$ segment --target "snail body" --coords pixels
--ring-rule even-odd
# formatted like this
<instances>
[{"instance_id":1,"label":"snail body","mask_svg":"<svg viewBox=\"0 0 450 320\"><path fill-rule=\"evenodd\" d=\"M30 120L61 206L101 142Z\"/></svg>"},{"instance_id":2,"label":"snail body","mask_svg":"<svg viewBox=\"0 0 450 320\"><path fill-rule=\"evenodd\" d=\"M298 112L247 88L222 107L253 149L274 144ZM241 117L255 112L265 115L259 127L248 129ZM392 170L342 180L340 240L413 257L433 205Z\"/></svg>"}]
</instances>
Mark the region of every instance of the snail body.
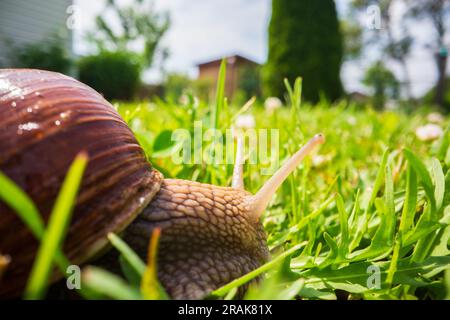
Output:
<instances>
[{"instance_id":1,"label":"snail body","mask_svg":"<svg viewBox=\"0 0 450 320\"><path fill-rule=\"evenodd\" d=\"M123 233L123 237L144 260L150 235L156 227L162 230L158 255L158 277L171 297L196 299L263 264L269 257L265 236L260 217L276 189L313 146L323 141L322 136L317 136L296 154L254 195L243 189L241 163L236 164L232 187L222 187L175 179L166 179L148 162L142 149L128 126L112 106L96 91L72 78L58 73L28 69L0 69L0 170L25 191L34 202L46 223L68 168L76 155L82 151L88 152L89 158L63 249L71 263L80 265L90 260L108 244L106 235L110 232ZM12 209L0 201L0 254L10 257L11 262L0 280L0 298L20 295L29 274L39 243ZM51 281L56 281L59 276L55 274Z\"/></svg>"}]
</instances>

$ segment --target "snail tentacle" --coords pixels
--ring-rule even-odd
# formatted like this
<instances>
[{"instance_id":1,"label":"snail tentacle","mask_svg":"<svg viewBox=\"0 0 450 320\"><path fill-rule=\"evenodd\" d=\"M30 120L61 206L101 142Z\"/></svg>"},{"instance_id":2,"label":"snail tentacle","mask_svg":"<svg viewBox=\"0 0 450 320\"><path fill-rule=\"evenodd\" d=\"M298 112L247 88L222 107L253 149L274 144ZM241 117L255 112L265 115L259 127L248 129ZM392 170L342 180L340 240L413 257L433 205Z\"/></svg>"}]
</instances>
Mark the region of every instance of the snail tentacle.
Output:
<instances>
[{"instance_id":1,"label":"snail tentacle","mask_svg":"<svg viewBox=\"0 0 450 320\"><path fill-rule=\"evenodd\" d=\"M242 135L239 134L237 137L237 147L235 163L233 172L232 183L232 187L239 190L244 190L243 174L244 154L244 141Z\"/></svg>"},{"instance_id":2,"label":"snail tentacle","mask_svg":"<svg viewBox=\"0 0 450 320\"><path fill-rule=\"evenodd\" d=\"M258 220L269 204L272 197L283 182L295 169L304 158L317 146L325 142L325 138L323 134L317 134L311 139L284 164L263 186L256 194L248 197L248 205L251 209L251 214Z\"/></svg>"}]
</instances>

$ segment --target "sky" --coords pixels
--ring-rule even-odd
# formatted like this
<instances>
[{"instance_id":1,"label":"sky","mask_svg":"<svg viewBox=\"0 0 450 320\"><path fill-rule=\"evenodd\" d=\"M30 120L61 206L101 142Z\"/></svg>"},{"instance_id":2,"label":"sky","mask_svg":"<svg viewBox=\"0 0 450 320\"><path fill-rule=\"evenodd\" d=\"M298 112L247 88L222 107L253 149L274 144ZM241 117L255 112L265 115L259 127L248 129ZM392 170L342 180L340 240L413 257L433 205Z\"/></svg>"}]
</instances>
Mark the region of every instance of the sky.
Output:
<instances>
[{"instance_id":1,"label":"sky","mask_svg":"<svg viewBox=\"0 0 450 320\"><path fill-rule=\"evenodd\" d=\"M271 8L271 0L154 0L155 9L159 11L167 11L172 19L170 28L163 38L161 45L168 48L170 54L164 65L166 71L184 73L193 77L197 75L196 63L237 53L250 58L260 63L265 63L267 56L267 30L270 18ZM411 80L412 89L415 96L421 96L433 85L437 77L436 68L430 50L420 44L415 47L411 56L407 62ZM73 0L78 10L74 45L75 53L81 55L89 53L91 49L85 38L86 31L93 29L95 17L104 9L104 0L95 1L89 0ZM367 91L361 83L364 70L371 64L370 53L364 58L357 61L344 62L341 71L341 77L347 91ZM425 42L431 32L431 27L424 22L411 27L410 32L418 38L420 43ZM161 73L158 68L154 68L144 73L144 79L148 82L158 82L161 78ZM336 0L339 15L344 16L347 12L348 0ZM405 8L401 5L396 5L393 11L393 21L399 21ZM400 80L402 77L401 69L394 63L388 63ZM119 0L118 4L128 4L132 0ZM110 22L115 20L107 17Z\"/></svg>"}]
</instances>

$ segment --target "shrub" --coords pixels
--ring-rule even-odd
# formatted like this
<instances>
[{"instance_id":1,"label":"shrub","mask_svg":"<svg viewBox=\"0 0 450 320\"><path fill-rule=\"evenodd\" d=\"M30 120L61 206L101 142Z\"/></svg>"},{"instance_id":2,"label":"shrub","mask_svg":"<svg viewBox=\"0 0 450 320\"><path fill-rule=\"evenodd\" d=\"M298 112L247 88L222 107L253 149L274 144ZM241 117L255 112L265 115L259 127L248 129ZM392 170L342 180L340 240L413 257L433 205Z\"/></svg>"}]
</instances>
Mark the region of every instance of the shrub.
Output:
<instances>
[{"instance_id":1,"label":"shrub","mask_svg":"<svg viewBox=\"0 0 450 320\"><path fill-rule=\"evenodd\" d=\"M244 65L239 69L238 82L238 86L243 95L244 99L247 100L253 96L261 96L260 70L260 66L248 65Z\"/></svg>"},{"instance_id":2,"label":"shrub","mask_svg":"<svg viewBox=\"0 0 450 320\"><path fill-rule=\"evenodd\" d=\"M187 75L178 73L171 73L166 76L164 83L164 93L166 98L173 101L177 101L180 97L185 91L189 91L192 87L192 81Z\"/></svg>"},{"instance_id":3,"label":"shrub","mask_svg":"<svg viewBox=\"0 0 450 320\"><path fill-rule=\"evenodd\" d=\"M64 73L66 74L70 72L73 62L67 49L64 45L63 39L59 37L52 37L40 42L17 45L11 42L9 45L8 57L10 62L8 67L23 68L30 68L46 70Z\"/></svg>"},{"instance_id":4,"label":"shrub","mask_svg":"<svg viewBox=\"0 0 450 320\"><path fill-rule=\"evenodd\" d=\"M197 79L192 82L192 86L193 92L201 101L211 101L215 98L216 90L216 82L211 79L207 78L205 79Z\"/></svg>"},{"instance_id":5,"label":"shrub","mask_svg":"<svg viewBox=\"0 0 450 320\"><path fill-rule=\"evenodd\" d=\"M103 51L98 54L84 57L79 60L79 80L90 86L102 94L108 100L129 100L134 97L140 83L140 78L142 69L140 59L134 54L129 52L121 51L115 52Z\"/></svg>"},{"instance_id":6,"label":"shrub","mask_svg":"<svg viewBox=\"0 0 450 320\"><path fill-rule=\"evenodd\" d=\"M382 61L376 61L366 72L363 81L364 84L369 87L372 91L372 103L375 108L379 109L383 108L387 99L398 99L399 95L399 87L400 85L394 74L388 69L385 66Z\"/></svg>"}]
</instances>

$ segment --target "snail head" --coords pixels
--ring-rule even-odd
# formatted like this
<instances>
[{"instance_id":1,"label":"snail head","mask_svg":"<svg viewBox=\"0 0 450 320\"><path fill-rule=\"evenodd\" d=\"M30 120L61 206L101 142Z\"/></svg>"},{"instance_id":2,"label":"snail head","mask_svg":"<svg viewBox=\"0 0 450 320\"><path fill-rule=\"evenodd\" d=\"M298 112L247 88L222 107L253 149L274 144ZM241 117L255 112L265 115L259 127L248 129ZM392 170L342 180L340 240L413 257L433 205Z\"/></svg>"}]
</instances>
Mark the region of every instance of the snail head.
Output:
<instances>
[{"instance_id":1,"label":"snail head","mask_svg":"<svg viewBox=\"0 0 450 320\"><path fill-rule=\"evenodd\" d=\"M195 299L203 297L213 290L257 268L266 262L269 256L265 233L260 218L277 189L309 152L324 141L323 135L318 134L309 141L284 164L263 186L255 195L243 189L243 146L241 138L238 138L237 152L231 187L223 187L176 179L165 179L154 199L138 218L126 229L125 238L140 255L145 258L147 251L148 240L155 227L162 230L158 254L158 277L172 298L186 298ZM240 294L246 289L240 287Z\"/></svg>"}]
</instances>

